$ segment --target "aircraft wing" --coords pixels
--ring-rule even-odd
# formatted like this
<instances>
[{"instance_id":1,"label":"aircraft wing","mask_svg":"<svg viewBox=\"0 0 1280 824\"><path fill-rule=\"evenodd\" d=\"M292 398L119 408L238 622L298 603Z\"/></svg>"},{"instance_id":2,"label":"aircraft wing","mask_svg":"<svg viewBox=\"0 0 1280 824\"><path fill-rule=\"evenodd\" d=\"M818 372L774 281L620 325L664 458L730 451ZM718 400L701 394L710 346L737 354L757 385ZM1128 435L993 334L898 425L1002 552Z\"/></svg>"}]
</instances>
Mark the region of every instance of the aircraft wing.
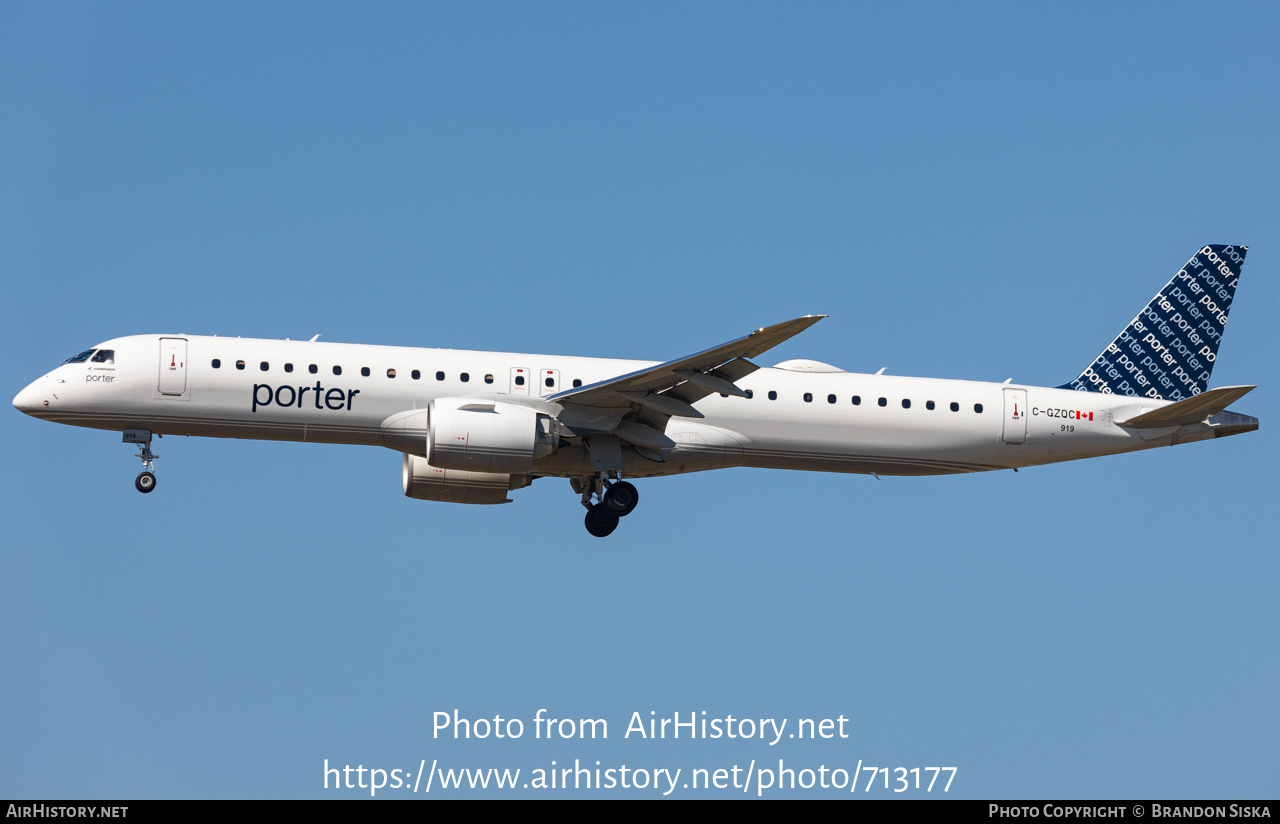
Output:
<instances>
[{"instance_id":1,"label":"aircraft wing","mask_svg":"<svg viewBox=\"0 0 1280 824\"><path fill-rule=\"evenodd\" d=\"M667 445L663 431L670 416L701 418L702 414L692 407L693 403L715 392L740 396L745 393L733 383L760 368L746 359L761 354L808 328L826 316L810 315L755 330L743 337L685 357L550 396L546 399L585 412L591 409L609 410L629 407L631 411L614 432L635 444L652 449ZM656 437L635 426L633 420L657 429Z\"/></svg>"}]
</instances>

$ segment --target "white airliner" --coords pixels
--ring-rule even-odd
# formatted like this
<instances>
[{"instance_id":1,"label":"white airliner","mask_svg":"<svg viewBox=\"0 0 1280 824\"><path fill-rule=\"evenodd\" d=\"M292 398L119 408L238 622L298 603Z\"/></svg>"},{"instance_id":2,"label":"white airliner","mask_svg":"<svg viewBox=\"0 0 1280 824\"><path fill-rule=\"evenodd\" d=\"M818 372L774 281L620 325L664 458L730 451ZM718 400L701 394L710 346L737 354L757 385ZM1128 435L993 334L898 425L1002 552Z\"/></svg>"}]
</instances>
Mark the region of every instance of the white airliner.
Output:
<instances>
[{"instance_id":1,"label":"white airliner","mask_svg":"<svg viewBox=\"0 0 1280 824\"><path fill-rule=\"evenodd\" d=\"M567 477L586 510L586 526L592 535L608 536L639 501L632 479L741 466L887 475L928 475L1018 468L1214 438L1258 429L1258 419L1223 410L1255 387L1207 387L1247 248L1212 244L1201 249L1078 378L1057 388L850 373L817 361L793 360L762 369L751 360L824 318L810 315L765 328L702 352L662 363L579 357L181 335L137 335L109 340L82 352L24 388L12 402L19 411L45 420L123 432L125 442L138 444L145 469L135 480L139 492L154 490L152 435L186 435L373 445L403 452L403 490L410 498L474 504L507 503L507 493L542 477Z\"/></svg>"}]
</instances>

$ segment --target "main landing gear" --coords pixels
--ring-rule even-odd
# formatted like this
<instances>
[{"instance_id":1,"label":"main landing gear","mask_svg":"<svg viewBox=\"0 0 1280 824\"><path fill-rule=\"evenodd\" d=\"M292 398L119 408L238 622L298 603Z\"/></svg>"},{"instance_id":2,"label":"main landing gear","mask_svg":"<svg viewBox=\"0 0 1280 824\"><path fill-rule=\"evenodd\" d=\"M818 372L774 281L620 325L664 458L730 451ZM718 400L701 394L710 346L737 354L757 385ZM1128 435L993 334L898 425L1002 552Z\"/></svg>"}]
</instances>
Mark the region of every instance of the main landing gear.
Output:
<instances>
[{"instance_id":1,"label":"main landing gear","mask_svg":"<svg viewBox=\"0 0 1280 824\"><path fill-rule=\"evenodd\" d=\"M630 514L638 503L638 491L635 486L628 482L615 480L611 482L602 471L599 478L581 479L573 479L573 488L582 494L582 505L586 508L585 525L589 533L596 537L606 537L616 529L620 518ZM592 504L593 495L597 502Z\"/></svg>"},{"instance_id":2,"label":"main landing gear","mask_svg":"<svg viewBox=\"0 0 1280 824\"><path fill-rule=\"evenodd\" d=\"M144 469L135 479L135 488L142 493L149 493L153 491L157 482L153 469L153 462L159 458L150 449L152 434L149 430L124 430L123 442L141 444L140 451L134 455L142 460Z\"/></svg>"}]
</instances>

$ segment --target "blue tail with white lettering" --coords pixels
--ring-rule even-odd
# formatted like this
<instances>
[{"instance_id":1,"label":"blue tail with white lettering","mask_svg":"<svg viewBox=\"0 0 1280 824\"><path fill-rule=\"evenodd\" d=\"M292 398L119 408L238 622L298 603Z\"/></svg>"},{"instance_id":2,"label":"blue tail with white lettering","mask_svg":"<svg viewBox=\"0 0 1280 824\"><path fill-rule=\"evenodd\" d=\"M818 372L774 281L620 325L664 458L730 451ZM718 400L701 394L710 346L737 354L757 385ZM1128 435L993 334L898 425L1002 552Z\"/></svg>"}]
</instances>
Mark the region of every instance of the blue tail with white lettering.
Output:
<instances>
[{"instance_id":1,"label":"blue tail with white lettering","mask_svg":"<svg viewBox=\"0 0 1280 824\"><path fill-rule=\"evenodd\" d=\"M1206 391L1247 250L1247 246L1208 245L1198 251L1161 291L1076 379L1059 388L1180 401Z\"/></svg>"}]
</instances>

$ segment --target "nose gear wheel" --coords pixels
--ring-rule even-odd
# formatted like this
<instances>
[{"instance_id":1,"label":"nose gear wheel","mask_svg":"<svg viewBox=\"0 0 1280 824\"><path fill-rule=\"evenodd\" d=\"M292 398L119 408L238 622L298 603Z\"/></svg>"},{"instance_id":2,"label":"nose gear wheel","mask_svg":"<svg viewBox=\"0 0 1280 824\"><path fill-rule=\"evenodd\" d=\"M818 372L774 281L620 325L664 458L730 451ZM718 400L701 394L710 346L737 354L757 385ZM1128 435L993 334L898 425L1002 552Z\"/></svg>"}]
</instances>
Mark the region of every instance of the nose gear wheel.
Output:
<instances>
[{"instance_id":1,"label":"nose gear wheel","mask_svg":"<svg viewBox=\"0 0 1280 824\"><path fill-rule=\"evenodd\" d=\"M154 461L159 459L151 450L152 432L145 430L124 430L124 442L140 444L140 451L134 455L142 460L144 469L135 479L135 488L143 494L153 492L157 482L153 469Z\"/></svg>"}]
</instances>

